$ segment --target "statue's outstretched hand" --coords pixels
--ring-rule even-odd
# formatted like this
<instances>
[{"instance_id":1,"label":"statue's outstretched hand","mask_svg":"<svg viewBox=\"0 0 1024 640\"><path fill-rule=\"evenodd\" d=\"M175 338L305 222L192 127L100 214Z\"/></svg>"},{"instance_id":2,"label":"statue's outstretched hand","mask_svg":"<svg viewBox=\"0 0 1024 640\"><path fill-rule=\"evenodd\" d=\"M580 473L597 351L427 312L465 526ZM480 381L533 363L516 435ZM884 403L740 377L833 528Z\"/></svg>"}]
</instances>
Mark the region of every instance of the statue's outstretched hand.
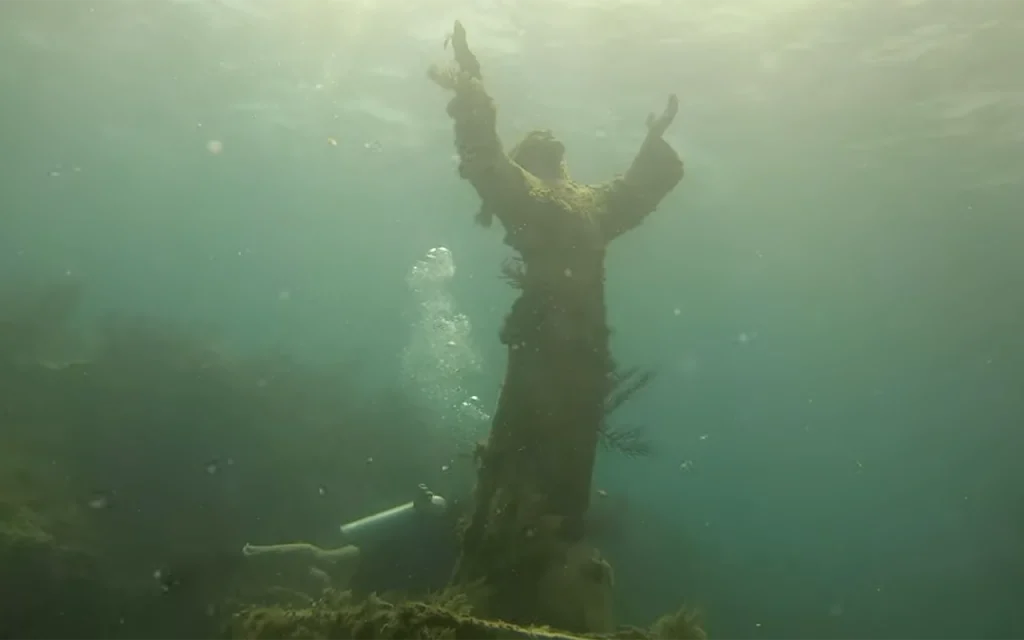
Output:
<instances>
[{"instance_id":1,"label":"statue's outstretched hand","mask_svg":"<svg viewBox=\"0 0 1024 640\"><path fill-rule=\"evenodd\" d=\"M446 37L444 43L445 48L451 44L455 60L455 65L444 68L433 65L428 69L428 76L437 84L447 90L458 91L466 80L482 80L479 61L469 48L464 27L456 20L451 34Z\"/></svg>"},{"instance_id":2,"label":"statue's outstretched hand","mask_svg":"<svg viewBox=\"0 0 1024 640\"><path fill-rule=\"evenodd\" d=\"M479 63L476 57L469 48L466 36L466 32L460 21L456 20L454 24L452 33L450 39L455 60L461 72L477 80L481 80L481 72Z\"/></svg>"},{"instance_id":3,"label":"statue's outstretched hand","mask_svg":"<svg viewBox=\"0 0 1024 640\"><path fill-rule=\"evenodd\" d=\"M668 98L667 104L662 114L656 117L653 113L649 114L647 118L647 125L650 136L661 137L672 123L678 112L679 105L677 95L671 94Z\"/></svg>"}]
</instances>

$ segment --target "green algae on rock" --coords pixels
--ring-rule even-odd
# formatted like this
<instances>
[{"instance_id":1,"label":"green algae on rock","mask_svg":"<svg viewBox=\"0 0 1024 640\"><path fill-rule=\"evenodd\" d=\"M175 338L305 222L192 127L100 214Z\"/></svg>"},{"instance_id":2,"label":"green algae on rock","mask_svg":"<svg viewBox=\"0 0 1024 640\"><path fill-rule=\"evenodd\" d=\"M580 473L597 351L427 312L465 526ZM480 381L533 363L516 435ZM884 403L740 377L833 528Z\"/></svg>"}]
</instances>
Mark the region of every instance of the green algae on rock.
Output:
<instances>
[{"instance_id":1,"label":"green algae on rock","mask_svg":"<svg viewBox=\"0 0 1024 640\"><path fill-rule=\"evenodd\" d=\"M472 615L465 599L460 597L457 591L449 590L440 597L428 598L426 602L400 601L396 603L374 595L358 601L347 592L330 592L306 608L292 609L277 607L250 607L236 614L229 625L228 635L233 638L250 640L329 639L392 640L582 640L588 639L621 640L701 640L705 638L691 615L667 616L649 630L630 627L624 627L605 634L571 633L544 626L522 626L501 621L482 619Z\"/></svg>"}]
</instances>

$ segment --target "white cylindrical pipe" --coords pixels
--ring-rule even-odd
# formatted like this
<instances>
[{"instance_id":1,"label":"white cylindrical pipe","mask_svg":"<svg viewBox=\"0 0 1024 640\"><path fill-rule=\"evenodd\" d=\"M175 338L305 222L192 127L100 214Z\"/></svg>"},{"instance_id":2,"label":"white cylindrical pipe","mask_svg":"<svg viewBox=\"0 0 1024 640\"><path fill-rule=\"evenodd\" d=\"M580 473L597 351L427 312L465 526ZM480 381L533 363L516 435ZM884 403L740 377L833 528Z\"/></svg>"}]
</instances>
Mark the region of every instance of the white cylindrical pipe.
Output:
<instances>
[{"instance_id":1,"label":"white cylindrical pipe","mask_svg":"<svg viewBox=\"0 0 1024 640\"><path fill-rule=\"evenodd\" d=\"M341 525L340 530L346 541L352 544L360 545L384 535L388 532L413 525L418 518L436 516L444 513L447 507L447 503L443 497L433 494L422 485L419 489L423 492L418 500L408 502L345 524Z\"/></svg>"}]
</instances>

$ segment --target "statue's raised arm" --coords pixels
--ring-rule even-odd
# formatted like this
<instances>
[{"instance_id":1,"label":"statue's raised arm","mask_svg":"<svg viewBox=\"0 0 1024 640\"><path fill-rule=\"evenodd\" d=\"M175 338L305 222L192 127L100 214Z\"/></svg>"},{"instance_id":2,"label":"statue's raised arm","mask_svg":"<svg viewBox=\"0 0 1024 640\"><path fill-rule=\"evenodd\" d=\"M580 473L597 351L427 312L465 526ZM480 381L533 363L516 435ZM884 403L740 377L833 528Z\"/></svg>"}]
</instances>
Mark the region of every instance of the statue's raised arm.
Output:
<instances>
[{"instance_id":1,"label":"statue's raised arm","mask_svg":"<svg viewBox=\"0 0 1024 640\"><path fill-rule=\"evenodd\" d=\"M678 113L678 98L671 94L663 113L656 117L652 112L647 119L648 132L635 159L625 175L615 179L608 186L608 210L602 224L605 238L609 241L641 224L646 216L653 212L664 198L682 179L684 172L682 159L662 137Z\"/></svg>"},{"instance_id":2,"label":"statue's raised arm","mask_svg":"<svg viewBox=\"0 0 1024 640\"><path fill-rule=\"evenodd\" d=\"M515 199L529 194L529 177L505 152L496 129L496 105L484 88L479 62L468 46L465 29L457 20L449 41L454 52L455 65L447 68L430 67L428 74L435 83L454 94L446 110L454 122L455 143L460 162L459 171L461 177L471 182L483 201L485 206L481 211L480 221L486 224L485 216L496 214L507 229L520 226L524 221L511 219L516 213ZM506 202L509 206L490 206L497 202Z\"/></svg>"}]
</instances>

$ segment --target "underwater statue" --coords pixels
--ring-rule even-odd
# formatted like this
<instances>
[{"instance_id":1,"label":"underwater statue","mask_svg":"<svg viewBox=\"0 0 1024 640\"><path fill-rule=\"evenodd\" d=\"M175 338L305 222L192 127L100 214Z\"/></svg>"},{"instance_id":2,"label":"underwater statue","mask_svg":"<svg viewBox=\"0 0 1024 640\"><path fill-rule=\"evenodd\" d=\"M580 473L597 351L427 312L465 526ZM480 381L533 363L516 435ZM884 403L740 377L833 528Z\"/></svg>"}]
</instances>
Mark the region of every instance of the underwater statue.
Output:
<instances>
[{"instance_id":1,"label":"underwater statue","mask_svg":"<svg viewBox=\"0 0 1024 640\"><path fill-rule=\"evenodd\" d=\"M468 46L464 28L456 21L450 41L456 63L448 68L432 68L428 74L435 83L454 94L446 109L453 121L460 176L471 183L483 201L477 220L486 226L495 216L504 228L506 242L522 259L511 276L520 292L500 334L508 354L507 370L488 440L477 450L478 475L473 506L462 531L462 549L455 575L456 583L482 583L488 595L481 614L518 623L548 625L574 632L608 632L614 628L611 612L612 569L597 550L586 544L584 522L592 492L591 481L605 405L614 382L605 305L604 263L607 246L615 238L640 225L683 177L683 161L662 137L679 110L676 97L671 95L663 114L647 118L647 134L627 173L601 185L586 185L573 181L566 170L563 145L548 131L533 131L506 154L496 130L496 106L484 86L479 62Z\"/></svg>"}]
</instances>

